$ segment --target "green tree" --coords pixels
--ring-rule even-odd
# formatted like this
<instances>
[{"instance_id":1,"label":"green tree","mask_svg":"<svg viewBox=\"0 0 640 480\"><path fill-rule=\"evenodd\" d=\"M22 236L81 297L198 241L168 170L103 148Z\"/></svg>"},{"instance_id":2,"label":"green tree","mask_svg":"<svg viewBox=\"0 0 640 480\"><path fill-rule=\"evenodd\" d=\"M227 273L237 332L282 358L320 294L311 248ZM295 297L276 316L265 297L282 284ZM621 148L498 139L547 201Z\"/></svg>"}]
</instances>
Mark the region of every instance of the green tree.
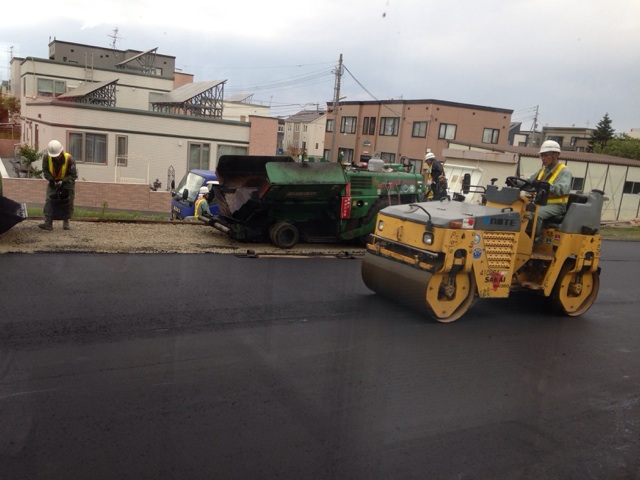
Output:
<instances>
[{"instance_id":1,"label":"green tree","mask_svg":"<svg viewBox=\"0 0 640 480\"><path fill-rule=\"evenodd\" d=\"M603 153L602 151L609 141L614 138L615 130L611 126L612 122L607 113L606 112L601 121L597 124L596 129L592 132L589 143L590 148L597 153Z\"/></svg>"},{"instance_id":2,"label":"green tree","mask_svg":"<svg viewBox=\"0 0 640 480\"><path fill-rule=\"evenodd\" d=\"M19 146L18 153L20 156L20 164L17 169L19 173L25 169L27 177L39 177L42 173L41 169L37 168L45 152L39 152L34 148L26 144Z\"/></svg>"},{"instance_id":3,"label":"green tree","mask_svg":"<svg viewBox=\"0 0 640 480\"><path fill-rule=\"evenodd\" d=\"M623 133L608 141L605 147L601 151L600 153L627 158L640 160L640 139L631 137L628 135Z\"/></svg>"},{"instance_id":4,"label":"green tree","mask_svg":"<svg viewBox=\"0 0 640 480\"><path fill-rule=\"evenodd\" d=\"M20 103L19 99L13 96L4 95L0 95L0 120L5 122L15 113L20 113Z\"/></svg>"}]
</instances>

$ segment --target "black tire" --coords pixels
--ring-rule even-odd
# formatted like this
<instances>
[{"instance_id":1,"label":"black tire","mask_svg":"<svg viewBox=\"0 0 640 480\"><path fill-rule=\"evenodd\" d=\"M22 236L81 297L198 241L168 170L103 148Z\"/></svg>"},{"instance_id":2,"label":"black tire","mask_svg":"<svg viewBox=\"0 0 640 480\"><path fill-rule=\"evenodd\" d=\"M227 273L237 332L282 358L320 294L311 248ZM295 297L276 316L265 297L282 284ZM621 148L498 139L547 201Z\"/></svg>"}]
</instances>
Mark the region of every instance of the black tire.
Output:
<instances>
[{"instance_id":1,"label":"black tire","mask_svg":"<svg viewBox=\"0 0 640 480\"><path fill-rule=\"evenodd\" d=\"M276 247L284 249L290 249L298 243L299 237L298 229L293 225L287 222L279 222L270 227L270 240Z\"/></svg>"}]
</instances>

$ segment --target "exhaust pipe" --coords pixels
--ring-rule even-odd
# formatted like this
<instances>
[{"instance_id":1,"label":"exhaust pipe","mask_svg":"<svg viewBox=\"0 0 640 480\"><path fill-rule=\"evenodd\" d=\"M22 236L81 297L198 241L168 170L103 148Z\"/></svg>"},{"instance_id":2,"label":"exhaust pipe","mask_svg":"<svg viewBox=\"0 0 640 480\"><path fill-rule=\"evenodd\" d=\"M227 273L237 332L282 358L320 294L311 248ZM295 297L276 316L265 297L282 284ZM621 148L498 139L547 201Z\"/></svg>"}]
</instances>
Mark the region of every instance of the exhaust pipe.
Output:
<instances>
[{"instance_id":1,"label":"exhaust pipe","mask_svg":"<svg viewBox=\"0 0 640 480\"><path fill-rule=\"evenodd\" d=\"M232 231L228 227L217 221L213 220L212 220L210 224L213 227L222 232L226 234L228 234Z\"/></svg>"}]
</instances>

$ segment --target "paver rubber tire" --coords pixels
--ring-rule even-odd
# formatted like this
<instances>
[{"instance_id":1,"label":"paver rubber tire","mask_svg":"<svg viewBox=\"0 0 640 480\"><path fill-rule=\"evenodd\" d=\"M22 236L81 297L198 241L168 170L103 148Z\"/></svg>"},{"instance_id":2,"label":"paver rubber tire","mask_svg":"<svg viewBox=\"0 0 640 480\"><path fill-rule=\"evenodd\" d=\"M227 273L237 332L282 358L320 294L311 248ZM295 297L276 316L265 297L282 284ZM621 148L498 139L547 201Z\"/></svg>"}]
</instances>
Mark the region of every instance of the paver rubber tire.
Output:
<instances>
[{"instance_id":1,"label":"paver rubber tire","mask_svg":"<svg viewBox=\"0 0 640 480\"><path fill-rule=\"evenodd\" d=\"M293 225L287 222L279 222L270 227L270 238L272 243L279 248L285 249L289 249L296 245L299 239L299 233L297 228Z\"/></svg>"}]
</instances>

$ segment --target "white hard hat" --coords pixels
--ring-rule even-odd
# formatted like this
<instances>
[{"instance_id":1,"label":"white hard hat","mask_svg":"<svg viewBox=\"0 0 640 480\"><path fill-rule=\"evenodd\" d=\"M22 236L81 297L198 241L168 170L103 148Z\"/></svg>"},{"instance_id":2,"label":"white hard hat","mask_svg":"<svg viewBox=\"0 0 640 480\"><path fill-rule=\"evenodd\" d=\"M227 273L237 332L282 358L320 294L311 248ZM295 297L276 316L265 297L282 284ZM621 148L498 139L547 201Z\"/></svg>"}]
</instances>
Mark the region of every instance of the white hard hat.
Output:
<instances>
[{"instance_id":1,"label":"white hard hat","mask_svg":"<svg viewBox=\"0 0 640 480\"><path fill-rule=\"evenodd\" d=\"M426 154L425 158L426 160L433 159L435 160L436 158L435 154L434 154L431 152L430 152Z\"/></svg>"},{"instance_id":2,"label":"white hard hat","mask_svg":"<svg viewBox=\"0 0 640 480\"><path fill-rule=\"evenodd\" d=\"M52 157L56 157L60 155L60 154L63 150L63 146L60 142L56 140L53 140L48 143L47 149L48 155Z\"/></svg>"},{"instance_id":3,"label":"white hard hat","mask_svg":"<svg viewBox=\"0 0 640 480\"><path fill-rule=\"evenodd\" d=\"M548 140L542 143L539 153L539 154L547 152L555 152L559 153L561 152L560 145L555 141L552 140Z\"/></svg>"},{"instance_id":4,"label":"white hard hat","mask_svg":"<svg viewBox=\"0 0 640 480\"><path fill-rule=\"evenodd\" d=\"M210 193L209 189L205 186L201 186L199 190L199 194L203 195L206 194Z\"/></svg>"}]
</instances>

